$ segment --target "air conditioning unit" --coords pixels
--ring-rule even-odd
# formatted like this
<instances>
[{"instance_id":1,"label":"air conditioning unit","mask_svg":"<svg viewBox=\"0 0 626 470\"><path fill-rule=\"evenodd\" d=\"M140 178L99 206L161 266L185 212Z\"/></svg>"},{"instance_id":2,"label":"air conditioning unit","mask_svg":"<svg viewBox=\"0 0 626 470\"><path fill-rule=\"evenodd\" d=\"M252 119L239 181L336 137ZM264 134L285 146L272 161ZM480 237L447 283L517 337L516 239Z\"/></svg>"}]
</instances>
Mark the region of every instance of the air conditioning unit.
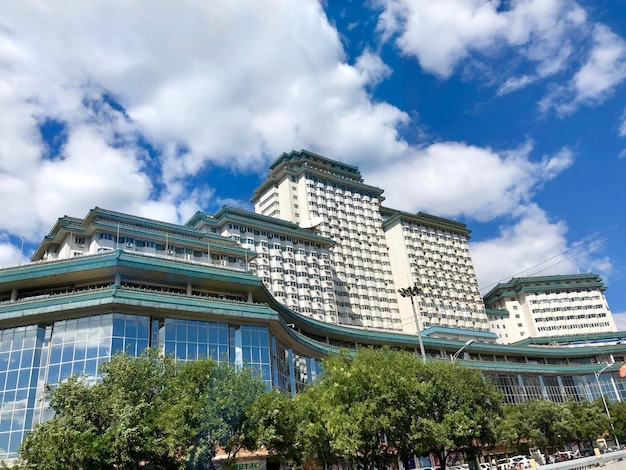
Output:
<instances>
[{"instance_id":1,"label":"air conditioning unit","mask_svg":"<svg viewBox=\"0 0 626 470\"><path fill-rule=\"evenodd\" d=\"M82 248L86 245L84 243L78 243L78 247Z\"/></svg>"},{"instance_id":2,"label":"air conditioning unit","mask_svg":"<svg viewBox=\"0 0 626 470\"><path fill-rule=\"evenodd\" d=\"M174 250L170 249L168 251L168 255L172 255L174 254Z\"/></svg>"},{"instance_id":3,"label":"air conditioning unit","mask_svg":"<svg viewBox=\"0 0 626 470\"><path fill-rule=\"evenodd\" d=\"M225 267L226 265L227 267L227 260L220 260L220 264L219 262L220 265Z\"/></svg>"},{"instance_id":4,"label":"air conditioning unit","mask_svg":"<svg viewBox=\"0 0 626 470\"><path fill-rule=\"evenodd\" d=\"M133 243L131 242L127 242L126 245L127 247L131 248L133 247Z\"/></svg>"},{"instance_id":5,"label":"air conditioning unit","mask_svg":"<svg viewBox=\"0 0 626 470\"><path fill-rule=\"evenodd\" d=\"M185 254L185 260L191 260L191 255L189 254Z\"/></svg>"}]
</instances>

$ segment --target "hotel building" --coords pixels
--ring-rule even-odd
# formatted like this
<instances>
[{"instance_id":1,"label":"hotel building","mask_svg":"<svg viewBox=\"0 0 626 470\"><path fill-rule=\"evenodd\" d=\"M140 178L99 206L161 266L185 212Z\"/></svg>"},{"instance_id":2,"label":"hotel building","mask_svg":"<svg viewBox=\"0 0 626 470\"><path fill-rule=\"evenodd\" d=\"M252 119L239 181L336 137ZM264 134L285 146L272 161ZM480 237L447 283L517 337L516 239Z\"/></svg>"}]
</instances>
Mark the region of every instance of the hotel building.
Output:
<instances>
[{"instance_id":1,"label":"hotel building","mask_svg":"<svg viewBox=\"0 0 626 470\"><path fill-rule=\"evenodd\" d=\"M358 168L302 150L284 153L271 164L267 179L256 189L252 198L257 213L290 221L333 241L328 251L336 304L337 323L342 325L417 333L417 315L430 335L458 339L478 338L484 341L495 341L495 335L490 332L487 317L467 244L470 232L464 224L422 213L410 214L382 206L384 190L365 184ZM420 287L416 296L417 312L412 312L411 299L401 297L397 290L411 285Z\"/></svg>"},{"instance_id":2,"label":"hotel building","mask_svg":"<svg viewBox=\"0 0 626 470\"><path fill-rule=\"evenodd\" d=\"M513 278L507 282L498 284L484 297L489 313L491 329L498 334L500 343L509 343L532 337L553 337L591 333L615 332L617 329L604 294L606 287L599 276L595 274L577 274L565 275L517 278Z\"/></svg>"},{"instance_id":3,"label":"hotel building","mask_svg":"<svg viewBox=\"0 0 626 470\"><path fill-rule=\"evenodd\" d=\"M617 373L620 362L626 361L626 333L571 331L571 335L543 338L526 338L513 344L496 344L498 335L488 330L490 316L481 304L467 244L469 232L464 224L424 214L411 214L380 207L382 190L363 185L356 169L306 152L293 152L274 161L269 179L254 193L258 214L225 206L214 214L197 213L183 226L97 208L92 209L84 218L61 217L39 244L29 263L0 269L0 459L14 459L25 434L49 415L42 400L45 383L53 385L81 371L91 380L97 380L97 366L120 350L136 354L153 345L183 361L205 356L258 369L267 385L293 395L318 377L322 358L341 349L384 345L421 354L418 344L422 338L426 360L448 360L455 354L464 365L479 369L497 384L509 404L542 397L555 401L594 399L603 394L614 400L626 399L626 386ZM410 299L398 297L397 289L416 283L420 287L414 299L424 326L423 335L417 337ZM507 292L490 305L489 313L515 310ZM552 286L536 300L556 295ZM570 291L583 286L571 278ZM526 295L530 309L535 296ZM513 282L511 292L519 290Z\"/></svg>"}]
</instances>

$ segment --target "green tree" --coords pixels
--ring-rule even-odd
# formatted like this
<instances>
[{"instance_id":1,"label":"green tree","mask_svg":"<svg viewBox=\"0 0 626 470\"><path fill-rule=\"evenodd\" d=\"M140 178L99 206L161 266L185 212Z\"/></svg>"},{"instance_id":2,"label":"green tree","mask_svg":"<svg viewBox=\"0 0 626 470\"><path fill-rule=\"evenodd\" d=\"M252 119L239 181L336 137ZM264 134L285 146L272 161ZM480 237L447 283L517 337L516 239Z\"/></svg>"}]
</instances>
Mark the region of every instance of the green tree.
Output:
<instances>
[{"instance_id":1,"label":"green tree","mask_svg":"<svg viewBox=\"0 0 626 470\"><path fill-rule=\"evenodd\" d=\"M219 448L227 452L227 460L232 460L241 448L247 423L244 414L256 399L264 393L266 387L254 369L237 367L226 363L221 363L214 371L206 394L198 433L195 438L195 444L189 454L187 468L204 468L215 456Z\"/></svg>"},{"instance_id":2,"label":"green tree","mask_svg":"<svg viewBox=\"0 0 626 470\"><path fill-rule=\"evenodd\" d=\"M610 404L610 413L613 421L614 431L620 442L621 443L626 442L626 401L618 401Z\"/></svg>"},{"instance_id":3,"label":"green tree","mask_svg":"<svg viewBox=\"0 0 626 470\"><path fill-rule=\"evenodd\" d=\"M569 401L566 405L573 417L572 427L570 428L571 440L576 441L580 449L590 444L592 445L595 440L603 435L611 429L611 422L605 411L602 400L598 399L593 402L584 401L580 402Z\"/></svg>"},{"instance_id":4,"label":"green tree","mask_svg":"<svg viewBox=\"0 0 626 470\"><path fill-rule=\"evenodd\" d=\"M495 385L484 377L480 371L445 361L437 361L424 364L419 380L427 386L421 398L427 406L427 412L419 417L416 429L420 429L420 437L426 449L438 455L443 470L446 464L446 456L450 451L463 450L472 458L482 446L495 443L496 435L496 425L502 412L502 397Z\"/></svg>"},{"instance_id":5,"label":"green tree","mask_svg":"<svg viewBox=\"0 0 626 470\"><path fill-rule=\"evenodd\" d=\"M376 350L365 347L353 355L346 352L328 357L323 363L324 373L319 381L296 398L303 417L301 433L307 456L317 458L322 464L341 463L369 468L373 466L380 468L399 458L408 460L414 440L415 429L412 425L423 409L417 372L422 363L414 355L385 348Z\"/></svg>"},{"instance_id":6,"label":"green tree","mask_svg":"<svg viewBox=\"0 0 626 470\"><path fill-rule=\"evenodd\" d=\"M89 383L86 377L73 377L55 387L46 387L46 396L54 413L53 417L45 423L36 427L25 439L20 450L23 467L43 469L111 469L181 469L197 454L198 446L211 447L209 458L213 456L215 450L202 437L215 438L215 445L224 444L236 428L233 424L252 400L245 395L243 384L249 384L248 391L263 390L263 384L248 370L237 371L226 364L219 364L210 358L181 363L151 348L137 357L126 354L116 355L100 366L101 381Z\"/></svg>"},{"instance_id":7,"label":"green tree","mask_svg":"<svg viewBox=\"0 0 626 470\"><path fill-rule=\"evenodd\" d=\"M545 456L549 454L549 447L559 447L574 438L575 420L570 409L564 404L560 404L547 400L531 400L512 406L507 406L505 412L509 427L516 431L509 436L509 443L518 446L543 449Z\"/></svg>"},{"instance_id":8,"label":"green tree","mask_svg":"<svg viewBox=\"0 0 626 470\"><path fill-rule=\"evenodd\" d=\"M472 452L482 444L493 440L494 421L500 413L501 397L494 385L484 379L479 371L443 361L425 364L413 354L383 348L378 350L365 348L352 355L345 353L328 357L323 364L324 373L319 382L297 397L304 416L301 433L307 455L314 456L323 464L338 463L379 468L399 459L407 465L410 456L432 450L440 455L443 465L448 451L462 449Z\"/></svg>"},{"instance_id":9,"label":"green tree","mask_svg":"<svg viewBox=\"0 0 626 470\"><path fill-rule=\"evenodd\" d=\"M296 401L278 390L271 390L258 398L244 413L244 430L241 435L241 447L251 450L263 448L267 450L269 456L274 457L283 462L287 462L297 465L301 464L303 459L303 448L299 432L299 426L302 420Z\"/></svg>"}]
</instances>

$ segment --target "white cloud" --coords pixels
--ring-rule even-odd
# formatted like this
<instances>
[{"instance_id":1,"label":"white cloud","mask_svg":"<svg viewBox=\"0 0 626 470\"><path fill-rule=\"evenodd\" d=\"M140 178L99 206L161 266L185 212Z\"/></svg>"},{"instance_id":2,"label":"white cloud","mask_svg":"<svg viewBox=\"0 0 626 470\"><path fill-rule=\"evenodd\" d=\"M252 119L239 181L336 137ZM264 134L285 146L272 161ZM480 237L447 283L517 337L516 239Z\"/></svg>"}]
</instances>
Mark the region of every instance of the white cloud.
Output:
<instances>
[{"instance_id":1,"label":"white cloud","mask_svg":"<svg viewBox=\"0 0 626 470\"><path fill-rule=\"evenodd\" d=\"M618 331L626 331L626 312L619 312L615 313L615 312L612 314Z\"/></svg>"},{"instance_id":2,"label":"white cloud","mask_svg":"<svg viewBox=\"0 0 626 470\"><path fill-rule=\"evenodd\" d=\"M449 217L463 216L484 222L511 213L528 204L534 193L542 185L573 164L573 154L566 148L551 157L545 157L536 163L529 158L532 148L530 143L511 151L501 152L455 142L442 142L406 153L405 158L389 164L366 175L366 179L385 189L386 205L409 211L422 211Z\"/></svg>"},{"instance_id":3,"label":"white cloud","mask_svg":"<svg viewBox=\"0 0 626 470\"><path fill-rule=\"evenodd\" d=\"M594 45L587 61L575 75L572 81L577 101L589 101L602 99L606 94L611 92L617 84L621 83L626 77L626 42L603 25L597 25L594 32Z\"/></svg>"},{"instance_id":4,"label":"white cloud","mask_svg":"<svg viewBox=\"0 0 626 470\"><path fill-rule=\"evenodd\" d=\"M11 243L7 234L0 232L0 268L3 267L17 265L20 261L20 256L24 262L28 259L24 252L21 257L20 254L21 245L17 246Z\"/></svg>"},{"instance_id":5,"label":"white cloud","mask_svg":"<svg viewBox=\"0 0 626 470\"><path fill-rule=\"evenodd\" d=\"M542 112L553 108L560 114L572 113L582 105L593 105L604 101L626 78L626 41L604 25L589 23L586 13L576 2L568 0L520 0L510 3L508 9L499 2L488 0L377 0L382 9L378 25L385 39L394 38L396 44L405 55L415 57L424 70L443 78L449 78L459 66L470 59L486 63L479 70L489 70L490 75L503 77L496 94L501 96L545 79L554 79L550 84L552 90L539 102Z\"/></svg>"},{"instance_id":6,"label":"white cloud","mask_svg":"<svg viewBox=\"0 0 626 470\"><path fill-rule=\"evenodd\" d=\"M508 281L512 277L523 277L539 275L568 274L579 272L592 272L598 274L607 282L614 270L610 258L602 254L602 234L592 235L584 239L569 244L566 237L567 225L562 221L551 221L545 212L533 203L519 211L513 224L501 226L499 236L490 239L474 242L470 241L470 247L480 286L484 293L494 287L496 283Z\"/></svg>"},{"instance_id":7,"label":"white cloud","mask_svg":"<svg viewBox=\"0 0 626 470\"><path fill-rule=\"evenodd\" d=\"M481 289L489 290L494 287L496 282L504 282L514 276L521 277L537 274L543 275L550 274L570 274L576 271L576 262L572 259L567 260L567 255L559 255L568 249L566 238L567 226L562 222L552 223L543 211L534 205L530 205L521 213L517 222L513 225L502 227L498 237L484 241L470 242L470 249Z\"/></svg>"},{"instance_id":8,"label":"white cloud","mask_svg":"<svg viewBox=\"0 0 626 470\"><path fill-rule=\"evenodd\" d=\"M500 86L497 92L497 95L500 96L507 94L522 88L536 81L536 78L528 75L523 75L518 77L511 77L507 79L505 83Z\"/></svg>"},{"instance_id":9,"label":"white cloud","mask_svg":"<svg viewBox=\"0 0 626 470\"><path fill-rule=\"evenodd\" d=\"M385 39L396 36L396 43L403 53L416 57L425 70L444 78L449 77L460 62L474 52L487 56L498 53L508 47L515 48L520 55L536 65L536 74L542 77L553 75L564 68L573 50L571 32L581 27L586 19L585 12L574 2L566 0L521 0L511 3L511 9L501 9L500 2L486 0L378 0L383 9L378 25Z\"/></svg>"},{"instance_id":10,"label":"white cloud","mask_svg":"<svg viewBox=\"0 0 626 470\"><path fill-rule=\"evenodd\" d=\"M398 128L409 122L408 115L392 105L372 101L369 89L387 77L391 70L372 51L367 51L352 64L348 64L336 30L330 25L319 3L312 0L279 1L261 4L252 0L209 2L152 2L149 8L139 0L113 6L106 1L78 2L60 0L52 7L44 2L13 2L5 5L0 23L0 109L11 111L0 113L0 197L14 201L0 216L0 228L36 242L60 214L82 216L94 205L172 221L183 221L215 196L209 183L194 181L196 191L191 191L189 180L210 163L246 172L265 171L266 162L287 149L311 148L355 163L391 160L409 147L399 136ZM67 140L56 157L50 158L38 126L50 118L63 124ZM137 141L140 135L156 150L157 156L149 156ZM110 106L104 96L109 96L124 108L125 115Z\"/></svg>"},{"instance_id":11,"label":"white cloud","mask_svg":"<svg viewBox=\"0 0 626 470\"><path fill-rule=\"evenodd\" d=\"M592 47L585 62L575 74L567 85L557 88L539 103L543 110L553 108L561 114L568 114L574 111L582 104L594 104L602 102L613 93L616 87L626 81L626 41L611 31L605 26L597 24L593 31Z\"/></svg>"}]
</instances>

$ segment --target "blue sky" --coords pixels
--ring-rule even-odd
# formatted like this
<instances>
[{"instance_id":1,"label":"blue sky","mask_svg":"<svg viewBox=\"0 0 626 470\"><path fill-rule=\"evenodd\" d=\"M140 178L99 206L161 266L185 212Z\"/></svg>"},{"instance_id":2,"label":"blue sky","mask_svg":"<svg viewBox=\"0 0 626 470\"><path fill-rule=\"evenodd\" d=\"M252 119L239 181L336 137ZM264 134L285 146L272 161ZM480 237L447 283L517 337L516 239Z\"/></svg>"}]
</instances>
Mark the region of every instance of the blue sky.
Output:
<instances>
[{"instance_id":1,"label":"blue sky","mask_svg":"<svg viewBox=\"0 0 626 470\"><path fill-rule=\"evenodd\" d=\"M295 0L179 2L95 1L16 2L0 1L0 199L0 266L18 263L23 239L26 258L61 215L83 216L95 206L181 223L198 210L213 211L225 203L249 209L251 192L265 176L268 163L285 151L304 148L359 166L367 182L385 189L386 205L409 211L422 211L462 221L473 231L470 247L482 289L514 276L595 271L606 281L608 301L621 329L626 330L626 195L626 2L607 1L525 0L373 0L369 2Z\"/></svg>"}]
</instances>

